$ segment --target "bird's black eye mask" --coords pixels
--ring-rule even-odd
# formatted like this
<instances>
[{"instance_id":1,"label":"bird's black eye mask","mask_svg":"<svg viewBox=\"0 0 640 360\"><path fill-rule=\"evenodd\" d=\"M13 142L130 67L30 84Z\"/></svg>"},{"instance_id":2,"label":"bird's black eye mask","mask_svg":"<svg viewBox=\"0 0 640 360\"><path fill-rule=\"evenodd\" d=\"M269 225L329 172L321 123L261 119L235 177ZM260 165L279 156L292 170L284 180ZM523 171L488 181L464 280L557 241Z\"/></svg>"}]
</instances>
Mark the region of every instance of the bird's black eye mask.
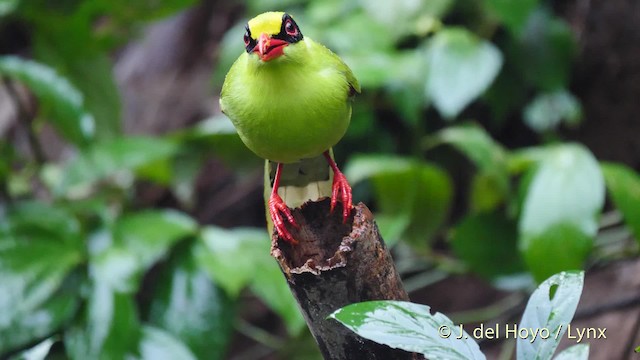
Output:
<instances>
[{"instance_id":1,"label":"bird's black eye mask","mask_svg":"<svg viewBox=\"0 0 640 360\"><path fill-rule=\"evenodd\" d=\"M285 13L283 15L281 28L279 33L275 35L272 35L272 38L286 41L291 44L295 43L303 39L303 36L297 24L289 14ZM248 53L252 52L257 44L257 40L252 37L251 31L248 24L245 27L245 31L244 38L245 48Z\"/></svg>"}]
</instances>

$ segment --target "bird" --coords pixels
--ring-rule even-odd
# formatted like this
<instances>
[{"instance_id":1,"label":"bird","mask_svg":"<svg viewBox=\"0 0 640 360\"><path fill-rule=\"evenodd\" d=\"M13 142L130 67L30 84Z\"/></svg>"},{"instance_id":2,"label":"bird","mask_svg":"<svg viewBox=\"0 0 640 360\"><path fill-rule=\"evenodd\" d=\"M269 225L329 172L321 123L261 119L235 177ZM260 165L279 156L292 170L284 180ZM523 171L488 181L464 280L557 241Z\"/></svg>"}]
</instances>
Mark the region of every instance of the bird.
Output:
<instances>
[{"instance_id":1,"label":"bird","mask_svg":"<svg viewBox=\"0 0 640 360\"><path fill-rule=\"evenodd\" d=\"M334 211L339 199L343 208L343 223L347 221L352 209L352 188L334 160L332 148L345 134L350 122L352 110L351 101L355 94L361 91L359 83L352 71L340 57L323 45L303 35L297 23L289 13L276 11L261 13L247 22L243 38L245 49L233 64L225 77L220 96L220 109L231 120L244 144L257 155L265 159L265 200L268 213L267 220L272 234L274 226L279 237L295 246L298 242L287 228L287 224L299 228L290 210L309 200L317 200L323 197L331 197L330 212Z\"/></svg>"}]
</instances>

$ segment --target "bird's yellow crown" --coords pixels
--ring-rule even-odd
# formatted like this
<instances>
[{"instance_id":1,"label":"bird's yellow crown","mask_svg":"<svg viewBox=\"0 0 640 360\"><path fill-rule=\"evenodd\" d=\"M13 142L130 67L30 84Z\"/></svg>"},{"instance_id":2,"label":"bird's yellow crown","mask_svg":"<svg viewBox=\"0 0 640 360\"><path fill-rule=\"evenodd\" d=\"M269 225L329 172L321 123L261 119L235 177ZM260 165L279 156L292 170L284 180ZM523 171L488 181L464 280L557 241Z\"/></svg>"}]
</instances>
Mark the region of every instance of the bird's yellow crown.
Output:
<instances>
[{"instance_id":1,"label":"bird's yellow crown","mask_svg":"<svg viewBox=\"0 0 640 360\"><path fill-rule=\"evenodd\" d=\"M274 35L279 33L281 29L284 12L265 12L255 17L248 21L249 30L253 39L257 39L260 35L260 34L265 33L270 35Z\"/></svg>"}]
</instances>

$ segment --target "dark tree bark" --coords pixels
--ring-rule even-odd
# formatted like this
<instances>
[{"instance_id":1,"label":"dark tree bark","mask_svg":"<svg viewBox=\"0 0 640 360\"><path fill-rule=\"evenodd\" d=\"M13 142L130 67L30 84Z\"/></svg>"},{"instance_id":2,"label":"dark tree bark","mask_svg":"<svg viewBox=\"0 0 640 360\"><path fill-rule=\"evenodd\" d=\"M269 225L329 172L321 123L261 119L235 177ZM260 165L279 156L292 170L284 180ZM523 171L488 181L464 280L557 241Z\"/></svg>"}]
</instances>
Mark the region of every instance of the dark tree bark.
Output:
<instances>
[{"instance_id":1,"label":"dark tree bark","mask_svg":"<svg viewBox=\"0 0 640 360\"><path fill-rule=\"evenodd\" d=\"M409 300L399 277L388 249L380 235L372 214L364 204L360 203L353 210L350 220L343 224L341 206L331 213L329 198L318 202L309 202L292 212L296 222L300 225L299 229L291 229L293 237L299 241L299 245L291 245L283 241L274 234L272 241L272 252L288 281L290 288L325 359L409 359L418 358L415 354L391 348L360 337L336 321L326 317L334 311L349 304L371 300Z\"/></svg>"}]
</instances>

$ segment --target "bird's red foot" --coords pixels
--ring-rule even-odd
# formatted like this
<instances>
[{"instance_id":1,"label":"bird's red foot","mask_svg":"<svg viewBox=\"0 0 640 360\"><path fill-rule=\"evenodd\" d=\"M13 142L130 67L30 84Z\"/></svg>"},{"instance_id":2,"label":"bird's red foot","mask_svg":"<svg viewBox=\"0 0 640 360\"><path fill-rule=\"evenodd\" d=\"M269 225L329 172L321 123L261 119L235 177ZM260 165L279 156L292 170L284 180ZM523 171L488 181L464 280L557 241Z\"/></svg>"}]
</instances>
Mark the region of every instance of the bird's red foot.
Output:
<instances>
[{"instance_id":1,"label":"bird's red foot","mask_svg":"<svg viewBox=\"0 0 640 360\"><path fill-rule=\"evenodd\" d=\"M268 204L270 214L275 228L279 237L293 245L299 244L294 238L286 227L286 221L296 228L299 228L290 210L280 196L275 192L271 194Z\"/></svg>"},{"instance_id":2,"label":"bird's red foot","mask_svg":"<svg viewBox=\"0 0 640 360\"><path fill-rule=\"evenodd\" d=\"M343 173L339 171L336 166L334 170L334 175L332 187L331 212L333 212L339 198L341 200L343 207L343 223L345 223L349 217L350 212L352 207L352 196L351 187Z\"/></svg>"}]
</instances>

